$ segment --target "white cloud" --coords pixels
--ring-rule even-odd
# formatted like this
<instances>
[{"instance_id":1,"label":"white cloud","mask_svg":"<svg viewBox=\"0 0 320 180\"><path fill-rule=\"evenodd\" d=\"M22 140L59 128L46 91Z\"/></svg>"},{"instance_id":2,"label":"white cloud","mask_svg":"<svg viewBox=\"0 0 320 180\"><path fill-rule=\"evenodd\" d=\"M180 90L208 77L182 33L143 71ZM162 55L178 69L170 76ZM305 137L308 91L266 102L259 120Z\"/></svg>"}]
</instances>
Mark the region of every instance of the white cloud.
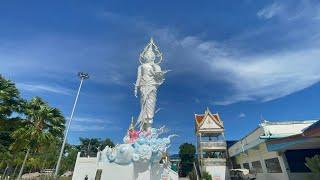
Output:
<instances>
[{"instance_id":1,"label":"white cloud","mask_svg":"<svg viewBox=\"0 0 320 180\"><path fill-rule=\"evenodd\" d=\"M106 130L106 127L105 126L93 125L94 124L90 125L78 124L75 124L71 125L70 129L72 130L70 131L76 132L80 132L95 131L101 131Z\"/></svg>"},{"instance_id":2,"label":"white cloud","mask_svg":"<svg viewBox=\"0 0 320 180\"><path fill-rule=\"evenodd\" d=\"M246 116L246 114L242 112L242 114L241 112L238 116L238 118L245 118Z\"/></svg>"},{"instance_id":3,"label":"white cloud","mask_svg":"<svg viewBox=\"0 0 320 180\"><path fill-rule=\"evenodd\" d=\"M69 89L58 86L54 86L42 84L33 84L21 83L17 83L17 87L25 91L34 92L46 92L60 94L67 95L69 95L73 92Z\"/></svg>"},{"instance_id":4,"label":"white cloud","mask_svg":"<svg viewBox=\"0 0 320 180\"><path fill-rule=\"evenodd\" d=\"M320 81L320 75L319 71L320 67L320 48L317 46L305 48L297 50L290 50L261 54L247 55L249 54L234 53L234 49L229 49L217 46L215 42L206 41L202 41L194 37L188 37L181 40L182 44L185 45L185 39L193 39L191 44L188 41L188 46L183 46L186 48L192 53L196 60L208 65L202 67L207 67L214 76L208 76L208 78L222 80L231 84L234 93L222 100L215 100L213 104L226 105L242 101L256 100L265 101L273 100L288 95L306 88ZM202 45L206 43L206 47Z\"/></svg>"},{"instance_id":5,"label":"white cloud","mask_svg":"<svg viewBox=\"0 0 320 180\"><path fill-rule=\"evenodd\" d=\"M283 1L278 1L271 4L261 9L257 12L257 16L262 19L270 19L275 17L279 17L282 20L292 21L301 20L302 18L303 21L316 20L318 19L320 14L319 11L320 5L319 1L307 0L289 1L291 0L281 0Z\"/></svg>"},{"instance_id":6,"label":"white cloud","mask_svg":"<svg viewBox=\"0 0 320 180\"><path fill-rule=\"evenodd\" d=\"M184 73L193 73L199 76L205 81L210 81L215 84L216 80L229 84L225 97L215 96L213 103L219 105L227 105L243 101L260 101L264 102L274 100L291 94L300 91L313 85L320 81L320 75L319 71L320 67L320 34L313 28L320 29L320 21L314 21L315 9L308 5L303 12L300 16L299 22L304 22L304 28L296 28L286 29L289 31L282 36L277 35L279 41L272 41L274 47L267 48L260 51L247 51L246 41L258 37L268 42L270 36L270 32L276 32L280 27L260 27L265 28L258 33L248 34L240 39L235 38L222 42L218 42L211 40L203 40L199 37L193 36L180 37L173 31L167 30L160 30L158 34L161 42L166 41L168 47L175 50L170 52L173 57L184 62L171 62L176 66L174 70ZM271 5L268 12L265 10L259 14L270 18L280 11L281 8L276 5ZM281 29L289 28L285 22ZM287 16L280 21L288 21ZM301 13L301 6L296 13ZM295 26L300 26L297 22ZM286 40L286 43L281 43ZM261 45L266 42L261 42ZM258 41L256 44L260 45ZM294 14L294 12L289 13Z\"/></svg>"},{"instance_id":7,"label":"white cloud","mask_svg":"<svg viewBox=\"0 0 320 180\"><path fill-rule=\"evenodd\" d=\"M258 11L257 14L258 17L266 19L269 19L275 16L280 13L281 13L282 9L283 11L283 6L282 6L278 3L274 3Z\"/></svg>"},{"instance_id":8,"label":"white cloud","mask_svg":"<svg viewBox=\"0 0 320 180\"><path fill-rule=\"evenodd\" d=\"M71 125L71 131L76 132L94 131L111 130L117 130L119 129L114 123L109 120L102 118L93 117L85 116L78 117L80 116L76 117L74 117L72 122ZM69 120L69 116L67 119Z\"/></svg>"},{"instance_id":9,"label":"white cloud","mask_svg":"<svg viewBox=\"0 0 320 180\"><path fill-rule=\"evenodd\" d=\"M262 101L268 101L288 95L306 88L320 81L319 67L320 69L320 51L319 47L314 49L308 49L297 51L280 52L275 54L269 54L252 56L222 58L209 62L213 70L223 72L228 74L229 76L221 77L231 83L236 90L235 94L221 101L216 101L215 104L225 105L241 101L254 100L258 99Z\"/></svg>"},{"instance_id":10,"label":"white cloud","mask_svg":"<svg viewBox=\"0 0 320 180\"><path fill-rule=\"evenodd\" d=\"M100 118L88 117L74 117L73 120L74 122L85 123L90 123L95 124L100 123L98 124L105 123L103 124L109 123L111 122L105 119Z\"/></svg>"}]
</instances>

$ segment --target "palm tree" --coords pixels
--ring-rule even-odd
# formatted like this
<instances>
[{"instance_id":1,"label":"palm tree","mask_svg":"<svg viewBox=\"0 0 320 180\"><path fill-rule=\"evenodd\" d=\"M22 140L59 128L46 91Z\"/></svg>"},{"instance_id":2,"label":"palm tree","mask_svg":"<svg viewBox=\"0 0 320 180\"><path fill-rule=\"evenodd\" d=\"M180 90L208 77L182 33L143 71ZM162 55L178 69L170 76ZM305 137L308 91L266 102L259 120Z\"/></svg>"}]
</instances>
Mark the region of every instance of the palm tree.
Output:
<instances>
[{"instance_id":1,"label":"palm tree","mask_svg":"<svg viewBox=\"0 0 320 180\"><path fill-rule=\"evenodd\" d=\"M19 116L21 111L21 102L24 102L23 101L20 96L20 94L18 90L13 82L9 80L6 80L0 73L0 164L4 163L6 164L7 163L3 161L8 161L8 156L11 152L9 151L9 147L13 140L10 136L11 133L19 127L20 120Z\"/></svg>"},{"instance_id":2,"label":"palm tree","mask_svg":"<svg viewBox=\"0 0 320 180\"><path fill-rule=\"evenodd\" d=\"M10 151L6 150L8 149L3 148L3 145L2 148L0 144L0 156L1 162L5 163L6 168L5 169L2 175L1 179L5 179L6 175L6 174L8 170L11 166L13 163L13 156Z\"/></svg>"},{"instance_id":3,"label":"palm tree","mask_svg":"<svg viewBox=\"0 0 320 180\"><path fill-rule=\"evenodd\" d=\"M15 140L11 147L13 149L23 149L27 150L18 177L20 179L24 169L26 161L27 161L30 151L39 152L43 146L50 144L53 140L61 138L63 135L65 120L60 111L56 108L51 107L39 97L35 97L30 100L23 105L25 117L23 121L23 126L14 131L11 135L14 140Z\"/></svg>"}]
</instances>

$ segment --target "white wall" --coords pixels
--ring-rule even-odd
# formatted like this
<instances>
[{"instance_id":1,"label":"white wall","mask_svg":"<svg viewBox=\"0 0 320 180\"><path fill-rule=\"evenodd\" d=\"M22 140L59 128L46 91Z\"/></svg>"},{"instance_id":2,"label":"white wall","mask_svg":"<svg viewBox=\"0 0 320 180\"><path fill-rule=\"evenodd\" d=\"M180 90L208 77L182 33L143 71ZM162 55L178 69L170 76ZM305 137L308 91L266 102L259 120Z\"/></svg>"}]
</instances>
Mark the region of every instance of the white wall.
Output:
<instances>
[{"instance_id":1,"label":"white wall","mask_svg":"<svg viewBox=\"0 0 320 180\"><path fill-rule=\"evenodd\" d=\"M226 176L225 178L226 172L226 166L205 166L205 171L206 171L211 175L213 180L215 180L215 177L220 177L220 180L225 180Z\"/></svg>"},{"instance_id":2,"label":"white wall","mask_svg":"<svg viewBox=\"0 0 320 180\"><path fill-rule=\"evenodd\" d=\"M92 158L80 157L80 153L78 153L73 175L72 180L83 180L87 174L89 180L94 180L96 173L98 169L102 169L101 180L155 180L160 179L163 172L169 175L169 180L178 180L178 174L170 169L164 169L164 167L157 163L153 164L150 168L150 163L135 163L127 165L119 165L114 163L100 162L97 161L97 158Z\"/></svg>"},{"instance_id":3,"label":"white wall","mask_svg":"<svg viewBox=\"0 0 320 180\"><path fill-rule=\"evenodd\" d=\"M98 167L97 158L93 157L95 158L80 157L80 153L79 151L77 158L73 174L72 180L84 180L85 176L88 175L88 180L94 180L95 178L97 167Z\"/></svg>"},{"instance_id":4,"label":"white wall","mask_svg":"<svg viewBox=\"0 0 320 180\"><path fill-rule=\"evenodd\" d=\"M134 171L133 166L132 164L128 165L118 165L114 163L110 164L111 163L105 163L107 164L103 164L102 167L98 167L103 170L102 171L101 180L135 180L134 175Z\"/></svg>"}]
</instances>

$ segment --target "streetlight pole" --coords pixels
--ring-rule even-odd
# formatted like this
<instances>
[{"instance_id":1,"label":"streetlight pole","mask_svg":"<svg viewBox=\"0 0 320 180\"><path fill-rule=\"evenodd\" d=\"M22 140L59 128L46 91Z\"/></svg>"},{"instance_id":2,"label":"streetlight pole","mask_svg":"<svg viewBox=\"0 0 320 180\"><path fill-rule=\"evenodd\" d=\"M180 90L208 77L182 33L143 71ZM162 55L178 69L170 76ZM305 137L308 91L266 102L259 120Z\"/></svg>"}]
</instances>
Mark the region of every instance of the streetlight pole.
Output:
<instances>
[{"instance_id":1,"label":"streetlight pole","mask_svg":"<svg viewBox=\"0 0 320 180\"><path fill-rule=\"evenodd\" d=\"M74 103L70 118L68 124L67 128L65 132L63 141L59 156L54 175L57 177L60 166L62 156L64 151L65 145L67 138L69 130L71 124L75 109L78 99L82 85L84 80L89 78L89 77L88 73L80 72L79 71L78 75L80 78L80 84L77 93Z\"/></svg>"}]
</instances>

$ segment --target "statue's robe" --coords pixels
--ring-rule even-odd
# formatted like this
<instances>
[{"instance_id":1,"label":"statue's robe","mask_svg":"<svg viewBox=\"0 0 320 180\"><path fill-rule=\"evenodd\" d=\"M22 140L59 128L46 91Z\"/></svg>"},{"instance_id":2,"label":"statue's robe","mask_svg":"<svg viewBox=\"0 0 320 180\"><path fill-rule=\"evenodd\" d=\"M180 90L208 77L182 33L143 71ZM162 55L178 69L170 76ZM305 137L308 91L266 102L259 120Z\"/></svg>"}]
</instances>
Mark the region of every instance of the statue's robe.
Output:
<instances>
[{"instance_id":1,"label":"statue's robe","mask_svg":"<svg viewBox=\"0 0 320 180\"><path fill-rule=\"evenodd\" d=\"M150 125L153 123L153 119L155 110L157 93L157 89L160 84L160 83L157 77L156 78L156 73L162 72L160 66L154 63L146 63L141 65L140 65L138 69L138 77L136 85L138 85L140 92L140 96L141 110L139 115L138 122L142 125L146 123Z\"/></svg>"}]
</instances>

